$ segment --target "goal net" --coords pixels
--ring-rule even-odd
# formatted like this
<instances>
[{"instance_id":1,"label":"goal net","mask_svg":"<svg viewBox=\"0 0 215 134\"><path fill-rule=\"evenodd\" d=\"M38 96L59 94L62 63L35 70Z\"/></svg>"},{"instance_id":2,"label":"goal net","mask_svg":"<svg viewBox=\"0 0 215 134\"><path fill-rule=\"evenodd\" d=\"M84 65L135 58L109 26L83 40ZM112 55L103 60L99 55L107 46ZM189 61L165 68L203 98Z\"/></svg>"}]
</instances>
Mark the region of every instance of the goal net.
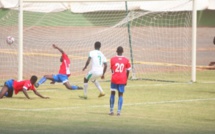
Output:
<instances>
[{"instance_id":1,"label":"goal net","mask_svg":"<svg viewBox=\"0 0 215 134\"><path fill-rule=\"evenodd\" d=\"M90 69L90 64L87 69L84 73L82 70L88 57L89 51L93 50L95 41L100 41L102 45L101 50L108 59L108 68L106 74L106 80L110 80L111 73L109 67L109 59L116 54L116 48L121 45L124 49L123 55L130 59L132 67L130 75L130 79L137 79L161 81L186 82L190 81L191 73L191 39L192 1L186 0L169 1L168 5L163 2L163 5L150 7L148 1L118 2L66 2L62 3L56 2L49 3L43 2L24 2L23 5L23 66L23 79L27 79L32 75L37 75L39 78L47 74L57 74L59 69L61 53L57 50L52 48L52 44L56 44L67 53L71 61L71 79L72 83L83 83L83 78ZM18 69L18 49L19 45L18 16L18 7L6 9L0 9L0 67L0 81L2 82L11 78L17 79ZM8 45L5 40L8 35L15 37L15 41L12 45Z\"/></svg>"}]
</instances>

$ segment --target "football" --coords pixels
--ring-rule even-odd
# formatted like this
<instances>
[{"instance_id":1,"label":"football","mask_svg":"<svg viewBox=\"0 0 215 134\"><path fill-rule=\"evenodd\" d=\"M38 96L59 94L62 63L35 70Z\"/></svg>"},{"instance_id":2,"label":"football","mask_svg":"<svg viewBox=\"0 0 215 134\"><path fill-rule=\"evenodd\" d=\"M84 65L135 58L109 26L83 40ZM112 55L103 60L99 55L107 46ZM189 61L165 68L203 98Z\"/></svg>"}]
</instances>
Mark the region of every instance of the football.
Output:
<instances>
[{"instance_id":1,"label":"football","mask_svg":"<svg viewBox=\"0 0 215 134\"><path fill-rule=\"evenodd\" d=\"M11 45L12 44L13 44L15 40L14 37L10 36L9 35L6 39L7 44Z\"/></svg>"}]
</instances>

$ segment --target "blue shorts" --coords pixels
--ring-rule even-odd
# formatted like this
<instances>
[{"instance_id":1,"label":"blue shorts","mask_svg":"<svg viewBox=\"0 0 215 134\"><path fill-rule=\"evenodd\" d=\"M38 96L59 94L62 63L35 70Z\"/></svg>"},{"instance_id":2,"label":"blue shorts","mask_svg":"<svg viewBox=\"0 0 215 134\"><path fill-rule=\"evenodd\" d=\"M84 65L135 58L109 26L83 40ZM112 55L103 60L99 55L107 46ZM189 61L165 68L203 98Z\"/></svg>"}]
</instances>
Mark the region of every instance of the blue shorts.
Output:
<instances>
[{"instance_id":1,"label":"blue shorts","mask_svg":"<svg viewBox=\"0 0 215 134\"><path fill-rule=\"evenodd\" d=\"M15 80L11 79L7 81L6 80L5 84L8 88L9 92L10 90L13 91L13 83L14 81Z\"/></svg>"},{"instance_id":2,"label":"blue shorts","mask_svg":"<svg viewBox=\"0 0 215 134\"><path fill-rule=\"evenodd\" d=\"M68 81L68 76L63 74L56 74L58 75L53 75L54 82L60 82L64 83Z\"/></svg>"},{"instance_id":3,"label":"blue shorts","mask_svg":"<svg viewBox=\"0 0 215 134\"><path fill-rule=\"evenodd\" d=\"M121 93L124 93L125 89L125 84L117 84L111 83L111 91L115 91L116 90Z\"/></svg>"}]
</instances>

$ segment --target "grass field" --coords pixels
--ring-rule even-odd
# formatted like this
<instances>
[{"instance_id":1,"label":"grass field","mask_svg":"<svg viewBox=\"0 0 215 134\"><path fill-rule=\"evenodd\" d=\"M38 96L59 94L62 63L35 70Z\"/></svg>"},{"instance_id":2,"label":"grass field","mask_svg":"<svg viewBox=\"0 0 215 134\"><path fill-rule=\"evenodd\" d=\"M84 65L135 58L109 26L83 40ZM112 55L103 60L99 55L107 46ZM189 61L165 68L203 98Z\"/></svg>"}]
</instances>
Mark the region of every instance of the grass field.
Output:
<instances>
[{"instance_id":1,"label":"grass field","mask_svg":"<svg viewBox=\"0 0 215 134\"><path fill-rule=\"evenodd\" d=\"M42 86L37 90L45 96L49 96L51 99L44 100L34 95L33 92L28 92L32 100L27 100L21 92L10 99L6 98L0 100L0 134L68 134L66 133L74 134L131 134L137 133L152 134L215 134L215 71L200 71L197 75L197 83L179 83L144 81L129 81L126 90L124 97L124 103L121 117L108 115L109 109L109 82L102 82L101 84L106 92L106 96L102 98L97 98L98 92L95 88L95 86L90 83L89 88L89 96L88 100L81 100L78 96L83 94L83 91L72 91L65 89L65 87L61 85L54 85ZM117 107L117 100L116 98L115 107L115 112Z\"/></svg>"}]
</instances>

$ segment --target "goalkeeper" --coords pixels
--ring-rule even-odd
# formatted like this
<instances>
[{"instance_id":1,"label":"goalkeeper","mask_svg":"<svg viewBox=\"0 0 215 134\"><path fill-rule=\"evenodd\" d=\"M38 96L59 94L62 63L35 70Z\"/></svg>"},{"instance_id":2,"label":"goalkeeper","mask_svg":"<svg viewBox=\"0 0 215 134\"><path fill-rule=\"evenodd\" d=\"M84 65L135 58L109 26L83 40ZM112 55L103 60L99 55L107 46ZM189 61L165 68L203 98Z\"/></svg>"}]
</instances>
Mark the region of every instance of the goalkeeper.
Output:
<instances>
[{"instance_id":1,"label":"goalkeeper","mask_svg":"<svg viewBox=\"0 0 215 134\"><path fill-rule=\"evenodd\" d=\"M43 75L45 76L41 78L35 85L35 87L39 87L42 84L48 79L49 80L51 80L51 84L54 84L55 82L59 82L64 84L67 89L72 90L78 90L76 89L80 90L84 88L74 85L71 86L68 80L68 76L69 77L71 73L70 72L70 60L65 52L60 48L54 44L53 43L53 48L58 50L60 51L62 55L60 59L61 65L59 71L59 73L55 75Z\"/></svg>"}]
</instances>

